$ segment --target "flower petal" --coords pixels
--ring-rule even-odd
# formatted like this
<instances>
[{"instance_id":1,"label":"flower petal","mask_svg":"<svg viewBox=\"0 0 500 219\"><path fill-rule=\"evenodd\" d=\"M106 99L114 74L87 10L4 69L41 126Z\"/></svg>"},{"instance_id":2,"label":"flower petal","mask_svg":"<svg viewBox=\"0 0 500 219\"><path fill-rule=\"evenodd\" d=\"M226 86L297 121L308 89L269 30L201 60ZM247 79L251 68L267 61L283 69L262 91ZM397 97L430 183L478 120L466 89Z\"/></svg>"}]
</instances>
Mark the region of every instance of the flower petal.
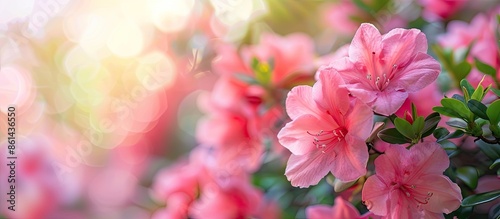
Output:
<instances>
[{"instance_id":1,"label":"flower petal","mask_svg":"<svg viewBox=\"0 0 500 219\"><path fill-rule=\"evenodd\" d=\"M429 175L425 175L418 178L416 184L416 188L423 193L431 192L432 194L428 203L429 204L422 205L423 210L424 209L435 213L439 213L443 212L447 214L455 210L460 206L462 199L460 189L457 184L453 183L450 179L445 176L441 174L431 174Z\"/></svg>"},{"instance_id":2,"label":"flower petal","mask_svg":"<svg viewBox=\"0 0 500 219\"><path fill-rule=\"evenodd\" d=\"M373 109L375 112L383 115L388 116L394 113L401 107L408 96L408 93L404 91L399 91L395 90L393 91L387 90L384 92L379 92L377 97L371 105Z\"/></svg>"},{"instance_id":3,"label":"flower petal","mask_svg":"<svg viewBox=\"0 0 500 219\"><path fill-rule=\"evenodd\" d=\"M336 197L338 198L335 198L335 202L332 211L333 211L331 216L327 218L359 218L360 216L359 211L349 202L340 197Z\"/></svg>"},{"instance_id":4,"label":"flower petal","mask_svg":"<svg viewBox=\"0 0 500 219\"><path fill-rule=\"evenodd\" d=\"M332 207L327 205L314 205L306 208L306 215L308 219L316 219L331 218L332 212Z\"/></svg>"},{"instance_id":5,"label":"flower petal","mask_svg":"<svg viewBox=\"0 0 500 219\"><path fill-rule=\"evenodd\" d=\"M366 166L368 159L368 150L366 146L365 141L355 136L349 134L345 136L345 141L340 142L334 149L336 154L334 160L334 164L331 171L335 177L342 181L353 181L366 174Z\"/></svg>"},{"instance_id":6,"label":"flower petal","mask_svg":"<svg viewBox=\"0 0 500 219\"><path fill-rule=\"evenodd\" d=\"M292 186L303 188L306 188L312 185L316 185L330 170L333 164L333 159L331 155L327 153L324 153L320 150L314 150L304 155L291 155L289 159L286 167L285 174L290 182Z\"/></svg>"},{"instance_id":7,"label":"flower petal","mask_svg":"<svg viewBox=\"0 0 500 219\"><path fill-rule=\"evenodd\" d=\"M349 57L351 61L357 62L364 63L368 66L372 66L369 63L373 65L376 63L372 63L374 52L377 56L381 49L382 36L378 30L374 25L367 23L363 23L356 32L349 49Z\"/></svg>"},{"instance_id":8,"label":"flower petal","mask_svg":"<svg viewBox=\"0 0 500 219\"><path fill-rule=\"evenodd\" d=\"M367 105L355 98L352 102L352 109L346 117L346 123L347 127L346 127L351 134L356 136L362 139L368 138L371 132L373 123L373 112L371 108Z\"/></svg>"},{"instance_id":9,"label":"flower petal","mask_svg":"<svg viewBox=\"0 0 500 219\"><path fill-rule=\"evenodd\" d=\"M299 155L303 155L310 152L312 150L316 150L316 147L313 142L315 137L307 133L317 133L324 128L324 122L309 114L305 114L286 124L284 128L282 128L278 134L278 138L280 143L281 144L292 152L292 154ZM326 128L323 130L327 130Z\"/></svg>"},{"instance_id":10,"label":"flower petal","mask_svg":"<svg viewBox=\"0 0 500 219\"><path fill-rule=\"evenodd\" d=\"M391 67L395 64L399 66L401 65L405 66L409 64L408 63L417 52L426 53L427 51L427 41L425 35L420 30L416 29L410 29L410 30L398 28L392 30L388 33L382 36L382 51L379 58L383 59L388 67Z\"/></svg>"},{"instance_id":11,"label":"flower petal","mask_svg":"<svg viewBox=\"0 0 500 219\"><path fill-rule=\"evenodd\" d=\"M439 144L435 142L424 142L413 146L410 150L411 156L411 161L414 165L414 169L412 172L412 177L418 178L423 174L441 174L448 168L449 164L449 159L445 151L441 148Z\"/></svg>"},{"instance_id":12,"label":"flower petal","mask_svg":"<svg viewBox=\"0 0 500 219\"><path fill-rule=\"evenodd\" d=\"M381 178L376 175L369 177L368 178L365 183L362 190L362 199L365 204L370 211L377 215L385 216L388 212L387 210L389 190L385 183L381 179Z\"/></svg>"},{"instance_id":13,"label":"flower petal","mask_svg":"<svg viewBox=\"0 0 500 219\"><path fill-rule=\"evenodd\" d=\"M308 86L296 86L289 92L286 101L286 110L290 118L294 120L298 117L305 114L311 114L319 117L320 112L313 98L312 91L312 87Z\"/></svg>"},{"instance_id":14,"label":"flower petal","mask_svg":"<svg viewBox=\"0 0 500 219\"><path fill-rule=\"evenodd\" d=\"M395 89L403 89L408 92L415 92L422 89L436 80L441 70L440 64L433 58L429 55L424 53L418 53L409 63L409 64L402 69L397 69L398 73L394 76L393 80L387 89L391 87Z\"/></svg>"},{"instance_id":15,"label":"flower petal","mask_svg":"<svg viewBox=\"0 0 500 219\"><path fill-rule=\"evenodd\" d=\"M339 74L335 71L330 71L325 69L318 72L319 76L318 82L314 84L313 89L313 98L315 102L326 110L329 110L332 114L337 115L337 111L342 115L346 114L349 108L349 104L350 100L349 95L347 88L341 86L344 84L343 80Z\"/></svg>"}]
</instances>

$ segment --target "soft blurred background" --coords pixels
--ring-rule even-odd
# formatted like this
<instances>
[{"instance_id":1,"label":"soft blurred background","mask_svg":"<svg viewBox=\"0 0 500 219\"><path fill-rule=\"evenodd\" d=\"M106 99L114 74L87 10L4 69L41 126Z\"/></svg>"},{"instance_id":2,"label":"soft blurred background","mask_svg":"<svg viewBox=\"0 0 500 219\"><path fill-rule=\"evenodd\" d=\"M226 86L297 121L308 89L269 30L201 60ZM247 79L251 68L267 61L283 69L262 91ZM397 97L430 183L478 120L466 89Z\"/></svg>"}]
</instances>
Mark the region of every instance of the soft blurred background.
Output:
<instances>
[{"instance_id":1,"label":"soft blurred background","mask_svg":"<svg viewBox=\"0 0 500 219\"><path fill-rule=\"evenodd\" d=\"M292 188L282 173L288 156L274 138L286 119L282 104L288 90L296 84L313 84L315 69L343 53L339 49L351 40L360 23L367 22L375 24L383 34L396 27L420 28L427 36L429 44L437 44L439 36L445 36L452 21L461 20L466 27L478 14L496 22L498 0L467 1L463 0L352 0L325 1L237 0L28 0L0 1L0 135L2 170L1 185L5 184L7 106L15 105L17 116L17 208L15 213L7 210L2 200L0 218L182 218L188 215L195 217L214 211L226 211L234 200L211 206L200 200L209 199L235 184L235 189L245 197L254 195L267 209L251 209L222 218L250 217L259 218L304 218L304 207L313 204L332 204L336 195L328 179L309 189ZM258 164L244 171L244 175L226 184L219 182L220 174L215 174L217 189L206 188L199 178L190 190L196 189L191 201L179 201L187 198L170 195L171 190L179 190L179 184L189 184L193 176L186 173L198 165L211 169L220 164L209 160L213 154L202 151L225 150L212 145L224 144L241 134L226 118L239 122L258 124ZM245 101L267 110L256 123L245 110L230 108L231 117L220 118L218 112L227 112L229 108L219 107L236 92L233 88L214 88L227 74L223 72L239 68L233 65L253 66L251 57L262 57L256 68L287 66L302 62L301 66L282 74L291 75L300 72L300 80L272 83L272 91L245 85ZM437 100L453 88L453 76L443 74L431 92L436 91ZM353 187L342 196L357 204L358 209L366 211L359 201L359 187ZM484 39L473 34L487 31L483 28L476 33L466 32L454 34L470 35L470 41ZM492 177L484 182L499 187L499 178ZM497 56L489 63L498 70L500 62ZM492 26L493 39L498 33L498 26ZM185 209L180 213L172 213L172 208ZM431 104L422 113L430 113ZM477 215L488 213L486 208Z\"/></svg>"}]
</instances>

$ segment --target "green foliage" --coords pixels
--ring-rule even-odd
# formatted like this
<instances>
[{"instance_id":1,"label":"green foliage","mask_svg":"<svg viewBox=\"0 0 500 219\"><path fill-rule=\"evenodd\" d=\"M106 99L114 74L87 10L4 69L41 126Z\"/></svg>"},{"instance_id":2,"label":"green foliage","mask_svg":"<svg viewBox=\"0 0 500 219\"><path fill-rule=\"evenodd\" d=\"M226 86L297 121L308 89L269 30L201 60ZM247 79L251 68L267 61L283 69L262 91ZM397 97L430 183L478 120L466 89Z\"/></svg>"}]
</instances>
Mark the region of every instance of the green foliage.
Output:
<instances>
[{"instance_id":1,"label":"green foliage","mask_svg":"<svg viewBox=\"0 0 500 219\"><path fill-rule=\"evenodd\" d=\"M500 197L500 190L495 190L497 191L494 191L483 193L472 195L465 198L463 200L461 205L465 207L469 206L473 206L489 202L494 200Z\"/></svg>"},{"instance_id":2,"label":"green foliage","mask_svg":"<svg viewBox=\"0 0 500 219\"><path fill-rule=\"evenodd\" d=\"M465 166L457 169L456 174L457 178L458 178L464 182L469 188L474 189L477 187L478 179L478 175L479 175L476 168L469 166Z\"/></svg>"},{"instance_id":3,"label":"green foliage","mask_svg":"<svg viewBox=\"0 0 500 219\"><path fill-rule=\"evenodd\" d=\"M491 66L485 63L480 61L479 59L475 58L474 57L475 63L475 65L478 70L483 73L491 76L496 77L496 69Z\"/></svg>"},{"instance_id":4,"label":"green foliage","mask_svg":"<svg viewBox=\"0 0 500 219\"><path fill-rule=\"evenodd\" d=\"M391 128L383 130L382 131L378 133L378 137L382 140L389 143L394 144L400 144L411 143L411 139L409 139L404 136L395 128Z\"/></svg>"}]
</instances>

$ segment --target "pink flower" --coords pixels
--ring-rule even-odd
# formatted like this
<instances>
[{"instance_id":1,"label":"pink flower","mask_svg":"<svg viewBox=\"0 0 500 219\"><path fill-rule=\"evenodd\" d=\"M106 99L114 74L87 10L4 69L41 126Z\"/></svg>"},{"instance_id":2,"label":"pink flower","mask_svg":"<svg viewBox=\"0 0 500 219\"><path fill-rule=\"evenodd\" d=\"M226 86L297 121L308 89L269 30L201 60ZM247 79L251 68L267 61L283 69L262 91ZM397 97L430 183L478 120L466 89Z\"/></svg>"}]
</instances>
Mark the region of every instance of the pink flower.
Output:
<instances>
[{"instance_id":1,"label":"pink flower","mask_svg":"<svg viewBox=\"0 0 500 219\"><path fill-rule=\"evenodd\" d=\"M261 204L265 203L264 197L262 192L254 187L247 181L240 178L230 178L225 182L217 184L214 183L208 184L201 188L202 192L201 197L190 207L190 216L193 218L206 218L223 219L246 218L259 215L262 208L260 208Z\"/></svg>"},{"instance_id":2,"label":"pink flower","mask_svg":"<svg viewBox=\"0 0 500 219\"><path fill-rule=\"evenodd\" d=\"M356 29L359 24L359 19L366 20L367 15L351 1L342 0L330 5L325 6L324 16L324 20L328 26L332 28L336 32L342 35L347 35L352 36Z\"/></svg>"},{"instance_id":3,"label":"pink flower","mask_svg":"<svg viewBox=\"0 0 500 219\"><path fill-rule=\"evenodd\" d=\"M380 217L374 215L370 212L361 216L359 212L350 202L345 201L342 197L336 197L335 200L335 205L331 207L326 205L318 205L310 206L306 208L306 215L308 219L316 219L333 218L366 219L370 218L375 219Z\"/></svg>"},{"instance_id":4,"label":"pink flower","mask_svg":"<svg viewBox=\"0 0 500 219\"><path fill-rule=\"evenodd\" d=\"M423 12L423 16L426 20L431 21L436 21L448 18L449 17L456 13L467 1L468 0L419 0L419 2L424 8Z\"/></svg>"},{"instance_id":5,"label":"pink flower","mask_svg":"<svg viewBox=\"0 0 500 219\"><path fill-rule=\"evenodd\" d=\"M397 146L391 146L381 155L375 161L375 165L376 175L370 176L365 183L362 192L362 199L370 211L377 215L385 216L385 218L444 218L442 214L443 212L447 214L455 210L460 206L462 198L460 192L460 188L447 177L442 174L445 169L449 166L449 160L447 155L443 149L435 142L425 142L413 146L409 151L403 147Z\"/></svg>"},{"instance_id":6,"label":"pink flower","mask_svg":"<svg viewBox=\"0 0 500 219\"><path fill-rule=\"evenodd\" d=\"M370 108L357 99L350 97L348 91L344 88L340 75L328 72L319 72L319 80L312 88L308 86L298 86L289 91L286 103L286 109L288 114L293 121L289 122L278 134L279 142L293 153L288 160L285 174L293 186L306 187L317 184L330 170L341 181L353 181L366 173L366 165L368 157L368 151L364 140L370 135L373 119L373 114Z\"/></svg>"},{"instance_id":7,"label":"pink flower","mask_svg":"<svg viewBox=\"0 0 500 219\"><path fill-rule=\"evenodd\" d=\"M416 29L412 29L408 30L397 28L382 36L377 29L371 24L364 23L360 26L353 39L349 49L349 57L338 60L327 66L322 67L319 71L338 71L344 80L350 93L373 108L375 112L385 115L390 115L398 110L410 93L415 92L425 87L434 81L437 77L440 71L440 66L438 62L426 53L427 49L427 41L425 35Z\"/></svg>"},{"instance_id":8,"label":"pink flower","mask_svg":"<svg viewBox=\"0 0 500 219\"><path fill-rule=\"evenodd\" d=\"M498 40L496 36L497 28L497 22L496 15L500 13L500 7L495 7L489 15L485 14L479 14L475 16L469 24L462 21L452 21L448 26L447 33L438 37L439 44L445 48L451 49L455 52L463 52L473 43L471 50L467 59L468 63L473 63L475 58L476 58L498 70L496 76L500 80L500 56L497 50L490 48L496 48ZM467 79L473 86L477 86L482 79L484 75L475 68L473 68L467 77ZM487 86L495 82L488 75L483 82L483 86Z\"/></svg>"}]
</instances>

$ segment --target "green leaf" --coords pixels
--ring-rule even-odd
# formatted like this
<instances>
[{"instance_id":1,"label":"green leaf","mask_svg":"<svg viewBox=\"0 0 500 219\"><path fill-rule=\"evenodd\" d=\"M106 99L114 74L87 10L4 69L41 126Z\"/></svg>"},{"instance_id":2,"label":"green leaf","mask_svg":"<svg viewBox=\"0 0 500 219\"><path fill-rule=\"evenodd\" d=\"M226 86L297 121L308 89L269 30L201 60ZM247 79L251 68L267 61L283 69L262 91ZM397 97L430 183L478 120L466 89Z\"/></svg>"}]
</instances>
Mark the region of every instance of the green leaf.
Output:
<instances>
[{"instance_id":1,"label":"green leaf","mask_svg":"<svg viewBox=\"0 0 500 219\"><path fill-rule=\"evenodd\" d=\"M460 101L465 103L465 101L464 97L458 94L455 94L451 97L455 99L460 100Z\"/></svg>"},{"instance_id":2,"label":"green leaf","mask_svg":"<svg viewBox=\"0 0 500 219\"><path fill-rule=\"evenodd\" d=\"M453 151L457 149L457 146L452 142L448 140L441 140L439 143L443 149L449 151Z\"/></svg>"},{"instance_id":3,"label":"green leaf","mask_svg":"<svg viewBox=\"0 0 500 219\"><path fill-rule=\"evenodd\" d=\"M413 132L416 135L422 134L421 133L424 127L424 118L422 116L418 116L413 122L412 126Z\"/></svg>"},{"instance_id":4,"label":"green leaf","mask_svg":"<svg viewBox=\"0 0 500 219\"><path fill-rule=\"evenodd\" d=\"M500 158L500 146L499 148L497 144L488 144L481 140L477 140L479 141L476 141L476 145L480 148L483 153L491 159L494 160Z\"/></svg>"},{"instance_id":5,"label":"green leaf","mask_svg":"<svg viewBox=\"0 0 500 219\"><path fill-rule=\"evenodd\" d=\"M467 123L461 119L456 118L452 118L447 121L446 120L446 124L448 124L450 126L457 128L466 129L467 127Z\"/></svg>"},{"instance_id":6,"label":"green leaf","mask_svg":"<svg viewBox=\"0 0 500 219\"><path fill-rule=\"evenodd\" d=\"M434 130L437 126L441 119L442 118L438 115L440 114L435 112L425 118L424 129L423 127L422 134L423 132L422 137L424 137L428 136L432 134Z\"/></svg>"},{"instance_id":7,"label":"green leaf","mask_svg":"<svg viewBox=\"0 0 500 219\"><path fill-rule=\"evenodd\" d=\"M472 99L468 101L467 105L468 107L471 111L473 113L479 117L486 120L489 120L487 115L486 113L487 107L482 103L475 99Z\"/></svg>"},{"instance_id":8,"label":"green leaf","mask_svg":"<svg viewBox=\"0 0 500 219\"><path fill-rule=\"evenodd\" d=\"M412 115L413 119L417 118L418 114L417 116L417 110L415 105L414 104L413 102L411 105Z\"/></svg>"},{"instance_id":9,"label":"green leaf","mask_svg":"<svg viewBox=\"0 0 500 219\"><path fill-rule=\"evenodd\" d=\"M415 138L415 134L413 130L412 125L407 121L398 117L394 121L395 129L396 127L397 131L409 139L413 139Z\"/></svg>"},{"instance_id":10,"label":"green leaf","mask_svg":"<svg viewBox=\"0 0 500 219\"><path fill-rule=\"evenodd\" d=\"M500 97L500 90L495 88L491 88L490 90L496 95L499 97Z\"/></svg>"},{"instance_id":11,"label":"green leaf","mask_svg":"<svg viewBox=\"0 0 500 219\"><path fill-rule=\"evenodd\" d=\"M466 185L472 189L474 189L477 187L478 179L478 173L476 168L469 166L465 166L457 169L457 178L461 179Z\"/></svg>"},{"instance_id":12,"label":"green leaf","mask_svg":"<svg viewBox=\"0 0 500 219\"><path fill-rule=\"evenodd\" d=\"M464 131L460 130L456 130L456 131L450 134L445 138L448 139L452 139L462 137L464 135Z\"/></svg>"},{"instance_id":13,"label":"green leaf","mask_svg":"<svg viewBox=\"0 0 500 219\"><path fill-rule=\"evenodd\" d=\"M458 113L453 110L443 107L438 106L436 107L432 107L433 111L438 112L440 114L450 117L455 118L459 118L461 117Z\"/></svg>"},{"instance_id":14,"label":"green leaf","mask_svg":"<svg viewBox=\"0 0 500 219\"><path fill-rule=\"evenodd\" d=\"M500 197L500 190L496 190L496 191L481 193L469 196L463 199L463 200L461 205L465 207L466 206L473 206L489 202L494 200Z\"/></svg>"},{"instance_id":15,"label":"green leaf","mask_svg":"<svg viewBox=\"0 0 500 219\"><path fill-rule=\"evenodd\" d=\"M489 105L486 111L486 113L490 121L490 123L494 124L498 124L500 121L500 98Z\"/></svg>"},{"instance_id":16,"label":"green leaf","mask_svg":"<svg viewBox=\"0 0 500 219\"><path fill-rule=\"evenodd\" d=\"M461 118L462 118L465 120L469 119L471 114L471 113L465 104L465 103L462 102L458 100L451 98L445 98L441 100L441 102L442 106L452 110L459 114Z\"/></svg>"},{"instance_id":17,"label":"green leaf","mask_svg":"<svg viewBox=\"0 0 500 219\"><path fill-rule=\"evenodd\" d=\"M464 92L464 95L466 91L467 93L468 94L473 94L474 90L475 90L472 86L466 79L462 79L460 82L460 86Z\"/></svg>"},{"instance_id":18,"label":"green leaf","mask_svg":"<svg viewBox=\"0 0 500 219\"><path fill-rule=\"evenodd\" d=\"M493 169L498 165L500 164L500 158L497 159L490 165L489 169Z\"/></svg>"},{"instance_id":19,"label":"green leaf","mask_svg":"<svg viewBox=\"0 0 500 219\"><path fill-rule=\"evenodd\" d=\"M474 92L471 96L470 98L476 100L481 101L483 99L484 93L484 89L482 85L478 85L478 86Z\"/></svg>"},{"instance_id":20,"label":"green leaf","mask_svg":"<svg viewBox=\"0 0 500 219\"><path fill-rule=\"evenodd\" d=\"M446 139L446 137L449 133L449 131L445 128L441 127L436 129L435 129L433 133L433 135L437 140L437 142L441 142L439 141Z\"/></svg>"},{"instance_id":21,"label":"green leaf","mask_svg":"<svg viewBox=\"0 0 500 219\"><path fill-rule=\"evenodd\" d=\"M496 69L491 66L483 62L476 58L474 58L476 67L478 70L487 75L493 76L496 77Z\"/></svg>"},{"instance_id":22,"label":"green leaf","mask_svg":"<svg viewBox=\"0 0 500 219\"><path fill-rule=\"evenodd\" d=\"M453 67L453 72L455 75L455 79L456 77L457 81L460 80L461 80L467 77L467 76L470 72L472 68L471 64L464 60L465 61L463 61L457 65Z\"/></svg>"},{"instance_id":23,"label":"green leaf","mask_svg":"<svg viewBox=\"0 0 500 219\"><path fill-rule=\"evenodd\" d=\"M404 137L399 131L394 128L391 128L380 131L378 134L378 137L384 141L393 144L402 144L409 143L412 141L409 139Z\"/></svg>"}]
</instances>

